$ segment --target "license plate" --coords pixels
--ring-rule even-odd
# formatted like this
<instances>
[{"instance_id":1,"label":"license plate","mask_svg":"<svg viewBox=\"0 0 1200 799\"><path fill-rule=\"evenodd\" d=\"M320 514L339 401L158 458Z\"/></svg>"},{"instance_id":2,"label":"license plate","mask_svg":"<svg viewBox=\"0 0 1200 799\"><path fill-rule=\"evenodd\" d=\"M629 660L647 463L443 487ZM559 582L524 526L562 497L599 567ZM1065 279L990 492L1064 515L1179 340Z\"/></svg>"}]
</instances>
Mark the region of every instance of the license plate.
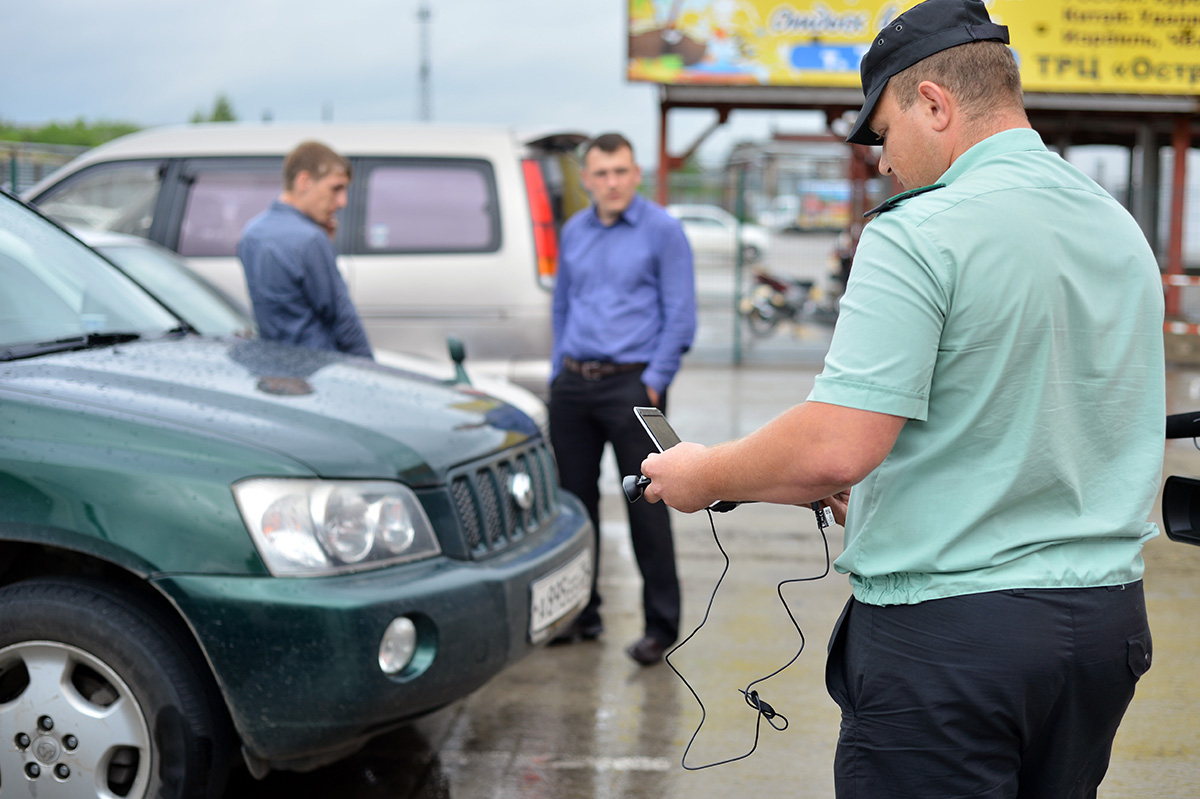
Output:
<instances>
[{"instance_id":1,"label":"license plate","mask_svg":"<svg viewBox=\"0 0 1200 799\"><path fill-rule=\"evenodd\" d=\"M549 627L569 613L585 604L590 596L592 576L592 559L590 550L585 550L564 566L549 574L535 580L531 585L530 619L529 634L531 640L536 643L545 638Z\"/></svg>"}]
</instances>

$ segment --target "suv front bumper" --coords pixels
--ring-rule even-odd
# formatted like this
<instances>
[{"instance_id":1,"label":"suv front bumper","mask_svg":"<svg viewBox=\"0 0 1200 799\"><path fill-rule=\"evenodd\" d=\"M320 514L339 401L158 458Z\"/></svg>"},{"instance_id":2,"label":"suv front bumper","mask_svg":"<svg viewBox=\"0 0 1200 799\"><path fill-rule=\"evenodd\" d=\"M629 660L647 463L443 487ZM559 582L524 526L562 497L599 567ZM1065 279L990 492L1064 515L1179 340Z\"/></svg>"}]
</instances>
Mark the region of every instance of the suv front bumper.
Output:
<instances>
[{"instance_id":1,"label":"suv front bumper","mask_svg":"<svg viewBox=\"0 0 1200 799\"><path fill-rule=\"evenodd\" d=\"M547 528L497 556L476 562L441 557L399 566L332 577L298 578L174 575L154 581L176 605L201 644L247 753L279 768L326 760L323 754L352 749L374 735L464 697L538 646L529 637L531 585L587 552L594 565L594 536L585 511L575 498L563 493L561 512ZM379 666L379 643L390 622L403 615L416 622L419 651L412 667L389 677ZM574 619L587 596L540 636L543 641Z\"/></svg>"}]
</instances>

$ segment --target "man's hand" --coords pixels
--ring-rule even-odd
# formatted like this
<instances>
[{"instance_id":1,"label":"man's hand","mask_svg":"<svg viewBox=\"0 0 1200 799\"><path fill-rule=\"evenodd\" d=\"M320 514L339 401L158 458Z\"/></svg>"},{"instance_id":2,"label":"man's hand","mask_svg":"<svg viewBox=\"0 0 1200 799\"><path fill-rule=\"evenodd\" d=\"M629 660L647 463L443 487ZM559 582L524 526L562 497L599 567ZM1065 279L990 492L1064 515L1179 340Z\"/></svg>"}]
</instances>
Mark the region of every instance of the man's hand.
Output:
<instances>
[{"instance_id":1,"label":"man's hand","mask_svg":"<svg viewBox=\"0 0 1200 799\"><path fill-rule=\"evenodd\" d=\"M850 489L849 489L825 498L822 502L832 510L834 519L837 524L844 527L845 523L848 503L850 495Z\"/></svg>"},{"instance_id":2,"label":"man's hand","mask_svg":"<svg viewBox=\"0 0 1200 799\"><path fill-rule=\"evenodd\" d=\"M648 456L641 465L642 474L651 479L651 483L645 487L643 498L650 503L665 501L670 507L688 513L704 509L720 498L708 495L709 490L704 484L703 477L705 473L702 463L708 448L696 443L682 442L661 453L655 453Z\"/></svg>"},{"instance_id":3,"label":"man's hand","mask_svg":"<svg viewBox=\"0 0 1200 799\"><path fill-rule=\"evenodd\" d=\"M847 491L885 461L907 419L901 417L810 401L786 411L765 426L739 440L707 447L696 444L678 445L661 454L649 456L643 463L642 473L653 481L644 494L651 502L661 499L672 507L685 512L697 511L719 500L802 505Z\"/></svg>"},{"instance_id":4,"label":"man's hand","mask_svg":"<svg viewBox=\"0 0 1200 799\"><path fill-rule=\"evenodd\" d=\"M334 215L326 222L322 226L326 231L331 241L336 240L336 236L338 228L338 220L336 215Z\"/></svg>"},{"instance_id":5,"label":"man's hand","mask_svg":"<svg viewBox=\"0 0 1200 799\"><path fill-rule=\"evenodd\" d=\"M657 390L649 386L645 386L647 394L652 406L659 407L660 394Z\"/></svg>"}]
</instances>

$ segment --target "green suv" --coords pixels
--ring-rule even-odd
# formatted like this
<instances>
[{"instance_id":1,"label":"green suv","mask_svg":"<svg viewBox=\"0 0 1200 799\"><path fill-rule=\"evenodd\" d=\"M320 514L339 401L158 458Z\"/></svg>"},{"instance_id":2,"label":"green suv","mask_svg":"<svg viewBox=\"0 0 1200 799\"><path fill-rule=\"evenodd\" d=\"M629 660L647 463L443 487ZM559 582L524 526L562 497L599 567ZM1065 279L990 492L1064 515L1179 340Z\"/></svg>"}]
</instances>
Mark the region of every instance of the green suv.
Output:
<instances>
[{"instance_id":1,"label":"green suv","mask_svg":"<svg viewBox=\"0 0 1200 799\"><path fill-rule=\"evenodd\" d=\"M549 446L527 415L487 395L378 365L368 360L250 340L201 337L108 261L12 197L0 193L0 782L5 794L111 797L218 796L238 749L252 773L313 767L350 753L372 736L465 696L568 625L588 596L594 555L590 525L577 500L560 490Z\"/></svg>"}]
</instances>

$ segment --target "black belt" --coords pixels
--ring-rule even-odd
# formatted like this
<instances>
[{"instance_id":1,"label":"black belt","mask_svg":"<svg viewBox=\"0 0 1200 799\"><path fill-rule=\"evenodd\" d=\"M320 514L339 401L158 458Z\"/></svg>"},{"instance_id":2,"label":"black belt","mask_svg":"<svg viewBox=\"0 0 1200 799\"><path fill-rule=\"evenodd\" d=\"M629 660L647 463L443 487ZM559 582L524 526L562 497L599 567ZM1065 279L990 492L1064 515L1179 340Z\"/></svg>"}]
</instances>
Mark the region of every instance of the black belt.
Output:
<instances>
[{"instance_id":1,"label":"black belt","mask_svg":"<svg viewBox=\"0 0 1200 799\"><path fill-rule=\"evenodd\" d=\"M564 370L581 375L586 380L593 381L618 374L639 370L644 370L648 364L643 362L639 363L618 363L594 360L581 362L569 357L563 356L563 366Z\"/></svg>"}]
</instances>

